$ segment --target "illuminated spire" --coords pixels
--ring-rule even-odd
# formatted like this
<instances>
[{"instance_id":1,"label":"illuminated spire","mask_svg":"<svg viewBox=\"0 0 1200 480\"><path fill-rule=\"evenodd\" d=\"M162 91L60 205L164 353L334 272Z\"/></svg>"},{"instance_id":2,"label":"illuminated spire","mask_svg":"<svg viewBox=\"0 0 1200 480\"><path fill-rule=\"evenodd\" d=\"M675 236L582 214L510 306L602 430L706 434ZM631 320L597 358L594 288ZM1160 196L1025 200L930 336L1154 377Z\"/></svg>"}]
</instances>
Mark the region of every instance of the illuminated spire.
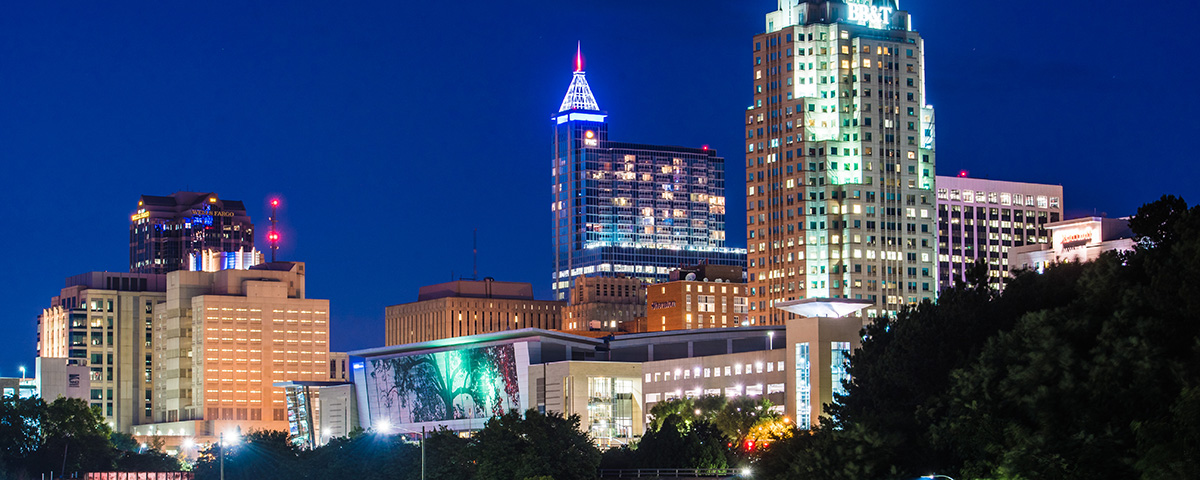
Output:
<instances>
[{"instance_id":1,"label":"illuminated spire","mask_svg":"<svg viewBox=\"0 0 1200 480\"><path fill-rule=\"evenodd\" d=\"M564 112L572 110L599 111L598 105L586 80L584 72L582 68L582 59L581 52L577 44L577 53L575 61L575 69L571 83L561 105L559 112Z\"/></svg>"}]
</instances>

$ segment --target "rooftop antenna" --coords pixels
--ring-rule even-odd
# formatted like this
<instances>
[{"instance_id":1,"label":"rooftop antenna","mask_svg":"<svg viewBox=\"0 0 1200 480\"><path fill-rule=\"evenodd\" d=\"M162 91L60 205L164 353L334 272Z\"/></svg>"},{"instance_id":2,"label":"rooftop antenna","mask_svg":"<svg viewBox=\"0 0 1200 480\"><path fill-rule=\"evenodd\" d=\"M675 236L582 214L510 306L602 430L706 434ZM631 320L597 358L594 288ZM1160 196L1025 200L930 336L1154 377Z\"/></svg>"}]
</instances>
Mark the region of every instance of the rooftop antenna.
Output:
<instances>
[{"instance_id":1,"label":"rooftop antenna","mask_svg":"<svg viewBox=\"0 0 1200 480\"><path fill-rule=\"evenodd\" d=\"M477 236L477 228L475 228L473 234L473 280L478 280L477 259L478 259Z\"/></svg>"},{"instance_id":2,"label":"rooftop antenna","mask_svg":"<svg viewBox=\"0 0 1200 480\"><path fill-rule=\"evenodd\" d=\"M583 70L581 51L581 42L577 41L577 54L575 60L575 72L582 72Z\"/></svg>"},{"instance_id":3,"label":"rooftop antenna","mask_svg":"<svg viewBox=\"0 0 1200 480\"><path fill-rule=\"evenodd\" d=\"M274 263L276 259L279 241L279 236L277 230L277 208L280 202L278 198L273 198L270 200L271 212L269 219L270 223L270 227L267 238L271 253L271 262Z\"/></svg>"}]
</instances>

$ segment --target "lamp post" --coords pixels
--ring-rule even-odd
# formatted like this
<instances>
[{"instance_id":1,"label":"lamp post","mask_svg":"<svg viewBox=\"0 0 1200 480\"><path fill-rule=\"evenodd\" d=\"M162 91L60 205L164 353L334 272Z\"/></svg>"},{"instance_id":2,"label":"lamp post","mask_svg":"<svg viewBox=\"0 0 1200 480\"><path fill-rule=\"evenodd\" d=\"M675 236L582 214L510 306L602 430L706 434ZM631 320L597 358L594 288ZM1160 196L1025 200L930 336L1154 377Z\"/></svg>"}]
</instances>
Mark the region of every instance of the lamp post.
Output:
<instances>
[{"instance_id":1,"label":"lamp post","mask_svg":"<svg viewBox=\"0 0 1200 480\"><path fill-rule=\"evenodd\" d=\"M426 476L426 459L425 442L426 430L423 425L420 435L421 435L419 444L421 453L421 472L420 479L425 480ZM376 423L376 429L382 434L386 435L391 428L390 422L386 420L382 420ZM397 429L397 430L406 431L413 434L418 433L414 431Z\"/></svg>"},{"instance_id":2,"label":"lamp post","mask_svg":"<svg viewBox=\"0 0 1200 480\"><path fill-rule=\"evenodd\" d=\"M25 380L26 373L26 369L23 365L19 367L19 371L21 372L22 380Z\"/></svg>"},{"instance_id":3,"label":"lamp post","mask_svg":"<svg viewBox=\"0 0 1200 480\"><path fill-rule=\"evenodd\" d=\"M219 441L218 443L220 455L220 480L224 480L225 442L226 432L223 431L219 433ZM231 442L236 442L240 435L240 427L235 431L231 432Z\"/></svg>"},{"instance_id":4,"label":"lamp post","mask_svg":"<svg viewBox=\"0 0 1200 480\"><path fill-rule=\"evenodd\" d=\"M769 344L769 348L767 349L772 350L773 348L773 339L775 332L774 330L768 332Z\"/></svg>"}]
</instances>

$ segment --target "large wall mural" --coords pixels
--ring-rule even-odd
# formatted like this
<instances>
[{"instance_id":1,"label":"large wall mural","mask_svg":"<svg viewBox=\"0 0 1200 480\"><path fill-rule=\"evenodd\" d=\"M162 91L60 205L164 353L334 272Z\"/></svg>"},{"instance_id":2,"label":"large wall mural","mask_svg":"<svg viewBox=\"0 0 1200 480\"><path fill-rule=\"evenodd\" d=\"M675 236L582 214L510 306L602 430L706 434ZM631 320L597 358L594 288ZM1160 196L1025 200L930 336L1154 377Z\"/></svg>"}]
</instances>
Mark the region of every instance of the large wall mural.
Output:
<instances>
[{"instance_id":1,"label":"large wall mural","mask_svg":"<svg viewBox=\"0 0 1200 480\"><path fill-rule=\"evenodd\" d=\"M409 423L488 418L502 414L511 409L520 409L520 393L517 360L513 344L368 360L366 371L371 399L371 418L386 419L400 423Z\"/></svg>"}]
</instances>

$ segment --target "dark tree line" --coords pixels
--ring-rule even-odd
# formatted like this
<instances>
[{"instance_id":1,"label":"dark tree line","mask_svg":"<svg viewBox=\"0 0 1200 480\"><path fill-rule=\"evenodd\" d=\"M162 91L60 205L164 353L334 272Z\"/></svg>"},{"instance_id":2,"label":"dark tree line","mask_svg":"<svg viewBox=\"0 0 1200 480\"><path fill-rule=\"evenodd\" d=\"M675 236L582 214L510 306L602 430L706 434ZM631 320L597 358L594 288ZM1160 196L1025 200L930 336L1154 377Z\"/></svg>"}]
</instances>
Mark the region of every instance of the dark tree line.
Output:
<instances>
[{"instance_id":1,"label":"dark tree line","mask_svg":"<svg viewBox=\"0 0 1200 480\"><path fill-rule=\"evenodd\" d=\"M425 442L425 473L428 480L518 480L533 479L578 480L595 479L601 453L580 430L580 417L530 411L524 414L514 411L490 419L482 430L467 439L445 429L428 433ZM291 443L284 432L254 432L246 435L235 445L225 448L225 477L230 480L271 480L322 479L348 477L367 480L417 480L421 474L421 448L413 439L394 434L385 435L360 430L346 438L335 438L324 446L311 450L302 450ZM219 479L221 449L215 445L203 451L194 468L197 480Z\"/></svg>"},{"instance_id":2,"label":"dark tree line","mask_svg":"<svg viewBox=\"0 0 1200 480\"><path fill-rule=\"evenodd\" d=\"M773 445L759 467L765 478L814 479L914 478L934 472L960 478L1028 478L1051 479L1133 478L1147 479L1200 478L1200 303L1200 207L1189 208L1182 199L1169 196L1140 208L1130 222L1138 246L1130 253L1106 253L1093 263L1056 265L1042 273L1020 272L999 295L987 288L986 269L980 264L971 272L969 284L943 292L937 304L925 303L904 311L893 319L878 319L866 327L864 345L851 356L848 394L829 407L832 417L816 430Z\"/></svg>"},{"instance_id":3,"label":"dark tree line","mask_svg":"<svg viewBox=\"0 0 1200 480\"><path fill-rule=\"evenodd\" d=\"M7 397L0 401L0 478L41 478L42 474L58 477L65 474L105 471L179 471L180 463L154 446L143 448L130 435L113 432L99 412L93 409L84 400L63 398L47 403L39 398L26 398Z\"/></svg>"}]
</instances>

